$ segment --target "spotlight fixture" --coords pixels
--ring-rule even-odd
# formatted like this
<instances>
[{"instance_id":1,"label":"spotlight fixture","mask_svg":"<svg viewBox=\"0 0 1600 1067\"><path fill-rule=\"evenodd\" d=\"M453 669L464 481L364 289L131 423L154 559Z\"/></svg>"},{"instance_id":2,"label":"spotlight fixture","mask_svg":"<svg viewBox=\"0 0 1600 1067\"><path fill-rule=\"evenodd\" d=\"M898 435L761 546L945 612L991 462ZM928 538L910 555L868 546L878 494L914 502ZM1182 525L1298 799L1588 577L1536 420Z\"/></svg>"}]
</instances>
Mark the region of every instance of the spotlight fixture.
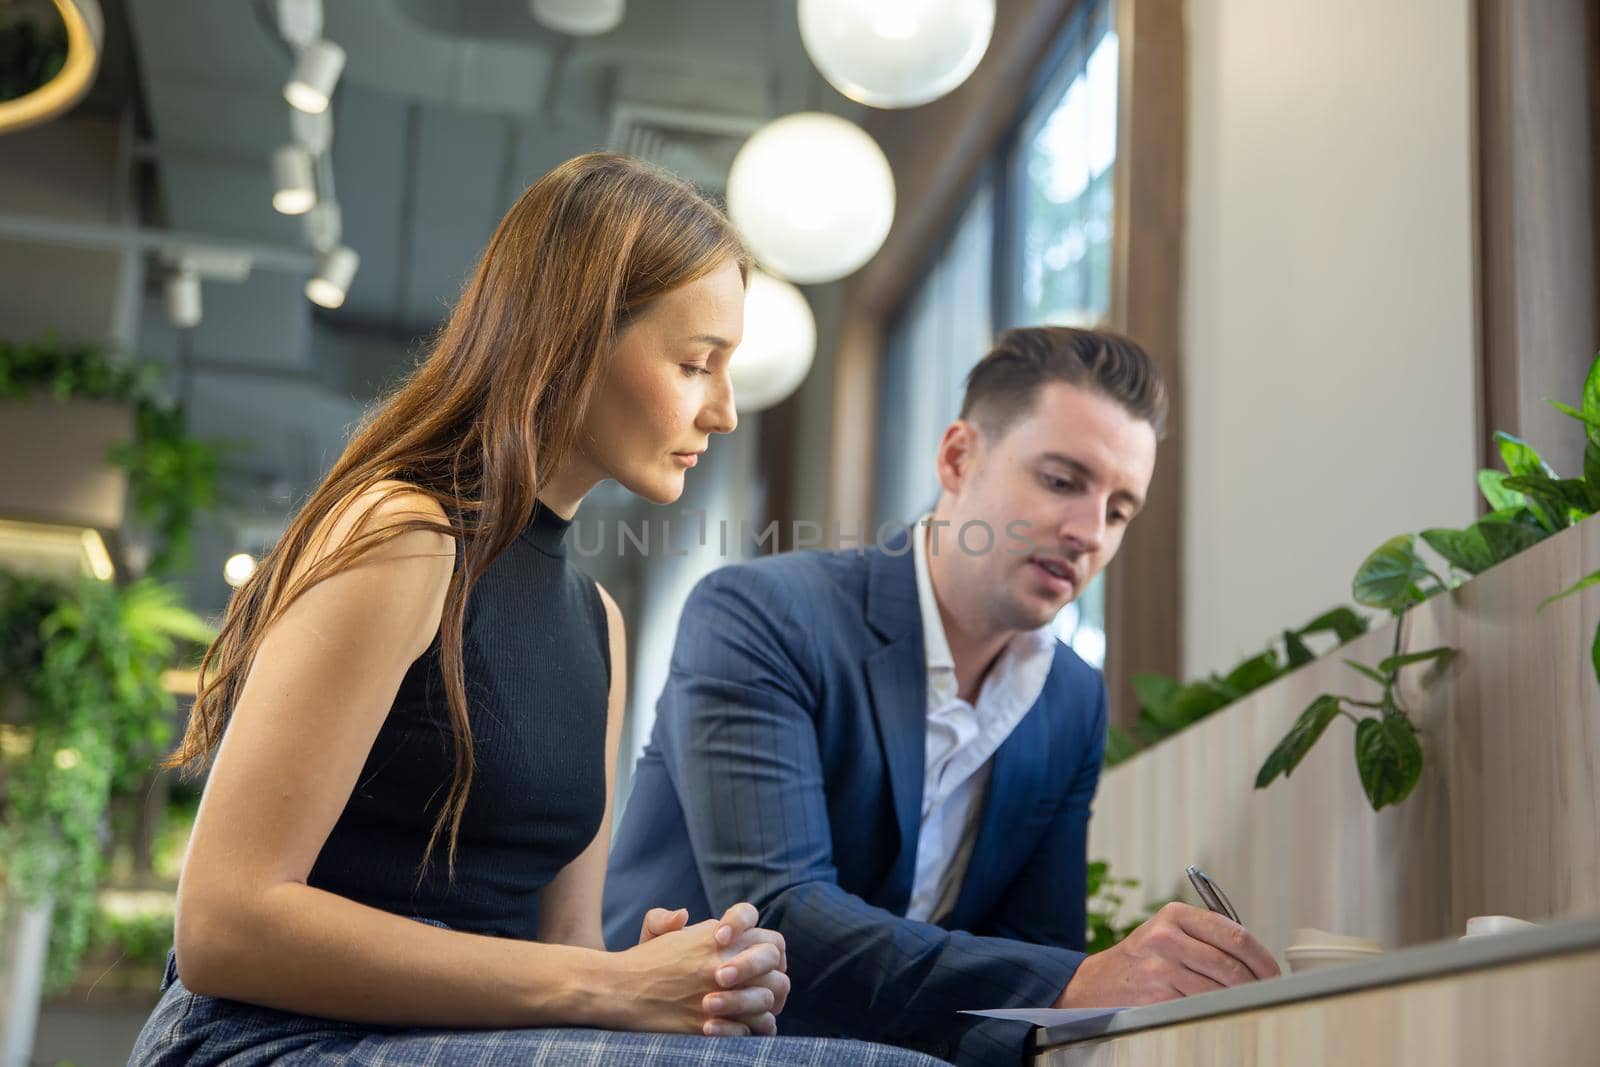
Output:
<instances>
[{"instance_id":1,"label":"spotlight fixture","mask_svg":"<svg viewBox=\"0 0 1600 1067\"><path fill-rule=\"evenodd\" d=\"M284 97L294 108L311 113L319 113L327 110L332 95L346 61L346 52L340 45L324 39L318 39L310 42L300 51L291 76L284 89Z\"/></svg>"},{"instance_id":2,"label":"spotlight fixture","mask_svg":"<svg viewBox=\"0 0 1600 1067\"><path fill-rule=\"evenodd\" d=\"M272 201L274 209L285 215L303 215L317 204L312 154L303 144L290 144L279 147L272 155L272 168L275 190Z\"/></svg>"},{"instance_id":3,"label":"spotlight fixture","mask_svg":"<svg viewBox=\"0 0 1600 1067\"><path fill-rule=\"evenodd\" d=\"M192 266L181 266L166 278L164 286L164 306L169 319L175 327L192 328L200 323L202 316L202 298L199 274Z\"/></svg>"},{"instance_id":4,"label":"spotlight fixture","mask_svg":"<svg viewBox=\"0 0 1600 1067\"><path fill-rule=\"evenodd\" d=\"M332 114L326 110L314 113L292 108L290 112L290 125L294 140L305 147L313 156L325 154L331 146L332 134Z\"/></svg>"},{"instance_id":5,"label":"spotlight fixture","mask_svg":"<svg viewBox=\"0 0 1600 1067\"><path fill-rule=\"evenodd\" d=\"M305 290L307 297L320 306L330 309L337 309L344 303L351 283L359 265L359 254L352 248L342 245L334 248L321 257L316 275L308 281Z\"/></svg>"}]
</instances>

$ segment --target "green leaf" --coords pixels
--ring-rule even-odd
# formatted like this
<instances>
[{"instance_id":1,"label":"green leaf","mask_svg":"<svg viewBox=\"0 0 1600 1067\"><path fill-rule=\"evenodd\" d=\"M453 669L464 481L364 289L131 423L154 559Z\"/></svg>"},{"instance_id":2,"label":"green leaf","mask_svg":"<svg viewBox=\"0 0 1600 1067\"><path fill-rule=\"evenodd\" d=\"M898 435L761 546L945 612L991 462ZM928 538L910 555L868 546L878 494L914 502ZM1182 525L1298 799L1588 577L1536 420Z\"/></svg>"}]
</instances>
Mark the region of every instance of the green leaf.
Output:
<instances>
[{"instance_id":1,"label":"green leaf","mask_svg":"<svg viewBox=\"0 0 1600 1067\"><path fill-rule=\"evenodd\" d=\"M1355 757L1362 786L1374 810L1402 801L1410 794L1420 776L1423 759L1421 747L1410 720L1402 714L1387 714L1380 718L1365 718L1357 725L1355 741Z\"/></svg>"},{"instance_id":2,"label":"green leaf","mask_svg":"<svg viewBox=\"0 0 1600 1067\"><path fill-rule=\"evenodd\" d=\"M1346 606L1342 605L1323 613L1300 628L1297 633L1302 636L1331 631L1335 633L1340 644L1345 643L1366 632L1369 624L1366 617Z\"/></svg>"},{"instance_id":3,"label":"green leaf","mask_svg":"<svg viewBox=\"0 0 1600 1067\"><path fill-rule=\"evenodd\" d=\"M1231 702L1234 698L1229 694L1220 690L1207 680L1203 680L1179 687L1168 707L1169 719L1176 728L1181 728L1201 719Z\"/></svg>"},{"instance_id":4,"label":"green leaf","mask_svg":"<svg viewBox=\"0 0 1600 1067\"><path fill-rule=\"evenodd\" d=\"M1414 550L1414 535L1404 534L1388 540L1371 553L1359 568L1353 583L1353 594L1356 601L1366 606L1397 613L1425 598L1415 583L1428 575L1428 569Z\"/></svg>"},{"instance_id":5,"label":"green leaf","mask_svg":"<svg viewBox=\"0 0 1600 1067\"><path fill-rule=\"evenodd\" d=\"M1403 667L1421 662L1436 660L1446 660L1455 655L1456 649L1449 647L1439 647L1427 650L1387 657L1378 664L1378 670L1384 674L1389 674Z\"/></svg>"},{"instance_id":6,"label":"green leaf","mask_svg":"<svg viewBox=\"0 0 1600 1067\"><path fill-rule=\"evenodd\" d=\"M1563 591L1548 597L1540 604L1538 610L1542 611L1547 606L1552 603L1596 584L1600 584L1600 570L1586 576Z\"/></svg>"},{"instance_id":7,"label":"green leaf","mask_svg":"<svg viewBox=\"0 0 1600 1067\"><path fill-rule=\"evenodd\" d=\"M1599 503L1589 483L1582 478L1558 479L1536 475L1509 477L1504 482L1505 487L1518 491L1549 509L1564 526L1574 519L1591 516Z\"/></svg>"},{"instance_id":8,"label":"green leaf","mask_svg":"<svg viewBox=\"0 0 1600 1067\"><path fill-rule=\"evenodd\" d=\"M1454 567L1469 574L1476 575L1492 566L1494 561L1481 531L1475 525L1459 530L1441 528L1425 530L1420 535L1429 546Z\"/></svg>"},{"instance_id":9,"label":"green leaf","mask_svg":"<svg viewBox=\"0 0 1600 1067\"><path fill-rule=\"evenodd\" d=\"M1532 446L1523 440L1503 431L1497 431L1493 436L1499 447L1502 459L1511 476L1543 476L1551 479L1558 477L1553 469L1543 460Z\"/></svg>"},{"instance_id":10,"label":"green leaf","mask_svg":"<svg viewBox=\"0 0 1600 1067\"><path fill-rule=\"evenodd\" d=\"M1108 733L1103 760L1103 765L1108 768L1115 766L1133 756L1139 751L1139 747L1129 732L1112 724L1108 729Z\"/></svg>"},{"instance_id":11,"label":"green leaf","mask_svg":"<svg viewBox=\"0 0 1600 1067\"><path fill-rule=\"evenodd\" d=\"M1342 712L1339 697L1325 694L1316 697L1300 716L1262 765L1255 781L1255 789L1266 788L1279 774L1288 777L1318 740L1330 722Z\"/></svg>"},{"instance_id":12,"label":"green leaf","mask_svg":"<svg viewBox=\"0 0 1600 1067\"><path fill-rule=\"evenodd\" d=\"M1591 660L1597 680L1600 681L1600 627L1597 627L1595 637L1591 649Z\"/></svg>"},{"instance_id":13,"label":"green leaf","mask_svg":"<svg viewBox=\"0 0 1600 1067\"><path fill-rule=\"evenodd\" d=\"M1592 426L1600 426L1600 354L1592 362L1586 377L1581 401L1582 417Z\"/></svg>"},{"instance_id":14,"label":"green leaf","mask_svg":"<svg viewBox=\"0 0 1600 1067\"><path fill-rule=\"evenodd\" d=\"M1315 656L1296 631L1286 630L1283 633L1288 664L1292 668L1301 666L1314 660Z\"/></svg>"},{"instance_id":15,"label":"green leaf","mask_svg":"<svg viewBox=\"0 0 1600 1067\"><path fill-rule=\"evenodd\" d=\"M1582 412L1560 401L1548 400L1547 402L1555 409L1589 426L1600 427L1600 421L1593 421Z\"/></svg>"},{"instance_id":16,"label":"green leaf","mask_svg":"<svg viewBox=\"0 0 1600 1067\"><path fill-rule=\"evenodd\" d=\"M1387 688L1390 680L1383 674L1366 665L1350 659L1342 660L1347 666L1380 685Z\"/></svg>"},{"instance_id":17,"label":"green leaf","mask_svg":"<svg viewBox=\"0 0 1600 1067\"><path fill-rule=\"evenodd\" d=\"M1600 443L1592 434L1585 444L1583 462L1584 480L1590 488L1591 497L1600 492Z\"/></svg>"},{"instance_id":18,"label":"green leaf","mask_svg":"<svg viewBox=\"0 0 1600 1067\"><path fill-rule=\"evenodd\" d=\"M1270 649L1240 663L1223 680L1224 686L1240 696L1265 685L1279 677L1283 672L1279 666L1276 653Z\"/></svg>"},{"instance_id":19,"label":"green leaf","mask_svg":"<svg viewBox=\"0 0 1600 1067\"><path fill-rule=\"evenodd\" d=\"M1544 528L1529 522L1508 520L1498 512L1479 520L1474 526L1483 538L1493 565L1502 562L1550 536Z\"/></svg>"},{"instance_id":20,"label":"green leaf","mask_svg":"<svg viewBox=\"0 0 1600 1067\"><path fill-rule=\"evenodd\" d=\"M1508 476L1505 472L1489 469L1479 470L1478 483L1482 494L1492 509L1497 510L1521 508L1526 506L1526 499L1519 493L1504 487L1504 482Z\"/></svg>"},{"instance_id":21,"label":"green leaf","mask_svg":"<svg viewBox=\"0 0 1600 1067\"><path fill-rule=\"evenodd\" d=\"M1143 708L1159 710L1167 709L1181 684L1175 679L1155 673L1139 673L1131 676L1130 683Z\"/></svg>"}]
</instances>

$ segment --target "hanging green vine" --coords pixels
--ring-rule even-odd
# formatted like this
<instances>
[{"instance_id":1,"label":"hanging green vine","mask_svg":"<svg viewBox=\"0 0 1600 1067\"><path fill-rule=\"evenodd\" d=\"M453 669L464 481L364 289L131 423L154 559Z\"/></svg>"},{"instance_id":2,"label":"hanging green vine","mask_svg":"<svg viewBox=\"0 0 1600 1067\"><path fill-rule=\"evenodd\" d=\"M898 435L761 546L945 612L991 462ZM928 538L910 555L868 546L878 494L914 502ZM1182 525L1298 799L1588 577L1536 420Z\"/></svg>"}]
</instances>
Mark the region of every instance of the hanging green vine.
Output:
<instances>
[{"instance_id":1,"label":"hanging green vine","mask_svg":"<svg viewBox=\"0 0 1600 1067\"><path fill-rule=\"evenodd\" d=\"M145 774L170 737L176 702L162 685L162 673L178 659L180 646L206 644L214 635L201 619L182 607L177 591L148 579L124 587L85 578L75 588L0 572L0 693L6 694L6 710L0 718L0 779L4 785L0 843L10 890L33 902L53 898L48 984L57 989L69 982L86 942L101 866L103 817L113 789L129 788Z\"/></svg>"},{"instance_id":2,"label":"hanging green vine","mask_svg":"<svg viewBox=\"0 0 1600 1067\"><path fill-rule=\"evenodd\" d=\"M113 793L135 788L169 741L177 706L161 682L164 670L188 659L214 635L182 602L179 590L150 577L124 585L85 578L72 585L0 571L0 870L8 894L35 903L50 902L53 907L46 984L53 991L69 984L85 949L101 876L107 808ZM188 563L191 530L198 515L218 505L223 451L186 433L182 409L163 400L155 388L160 368L119 358L100 347L46 338L22 345L0 341L0 403L82 399L127 403L136 415L134 440L113 450L107 460L128 470L132 512L151 528L156 545L146 573L166 576Z\"/></svg>"}]
</instances>

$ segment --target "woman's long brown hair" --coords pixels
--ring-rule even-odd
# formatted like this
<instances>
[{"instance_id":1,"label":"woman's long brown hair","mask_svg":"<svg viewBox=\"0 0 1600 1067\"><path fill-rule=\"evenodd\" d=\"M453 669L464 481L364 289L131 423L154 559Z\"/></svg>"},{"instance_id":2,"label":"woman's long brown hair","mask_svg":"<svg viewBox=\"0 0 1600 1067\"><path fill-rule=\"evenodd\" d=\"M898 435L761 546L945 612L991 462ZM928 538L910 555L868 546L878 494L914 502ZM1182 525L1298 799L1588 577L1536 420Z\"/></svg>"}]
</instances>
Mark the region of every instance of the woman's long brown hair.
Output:
<instances>
[{"instance_id":1,"label":"woman's long brown hair","mask_svg":"<svg viewBox=\"0 0 1600 1067\"><path fill-rule=\"evenodd\" d=\"M735 260L747 276L749 258L723 215L680 179L624 156L598 153L578 157L550 171L522 195L502 220L453 312L424 359L368 419L252 576L231 598L218 637L202 660L198 692L183 741L165 765L198 771L213 757L267 629L311 586L352 566L372 549L412 529L436 530L458 539L462 554L446 592L438 640L454 744L454 777L423 854L423 870L445 830L452 878L457 837L475 767L463 671L463 621L470 590L485 570L530 522L541 488L572 456L590 400L621 328L653 299ZM329 529L360 495L385 479L402 482L379 497L418 490L443 506L448 525L420 516L358 533L289 581L318 531Z\"/></svg>"}]
</instances>

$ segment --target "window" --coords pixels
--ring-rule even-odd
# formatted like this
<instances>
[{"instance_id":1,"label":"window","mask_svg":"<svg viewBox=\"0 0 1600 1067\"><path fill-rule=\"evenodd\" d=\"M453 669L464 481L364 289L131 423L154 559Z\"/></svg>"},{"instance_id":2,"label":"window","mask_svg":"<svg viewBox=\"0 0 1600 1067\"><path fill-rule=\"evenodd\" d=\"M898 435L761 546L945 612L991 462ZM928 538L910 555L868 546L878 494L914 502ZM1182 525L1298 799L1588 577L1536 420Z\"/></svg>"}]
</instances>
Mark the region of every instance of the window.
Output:
<instances>
[{"instance_id":1,"label":"window","mask_svg":"<svg viewBox=\"0 0 1600 1067\"><path fill-rule=\"evenodd\" d=\"M1112 183L1116 149L1117 39L1112 29L1110 4L1100 7L1079 39L1083 45L1071 50L1053 85L1023 124L1011 166L1017 191L1016 292L1012 296L1016 325L1053 324L1092 327L1102 323L1110 309L1111 269Z\"/></svg>"},{"instance_id":2,"label":"window","mask_svg":"<svg viewBox=\"0 0 1600 1067\"><path fill-rule=\"evenodd\" d=\"M996 327L1049 324L1097 326L1111 310L1112 187L1117 137L1118 46L1112 3L1087 0L1069 26L1048 75L978 187L945 244L903 306L889 334L881 373L875 503L876 523L913 520L932 504L938 491L931 459L941 431L958 412L965 375L987 348ZM1054 620L1055 632L1093 666L1103 666L1106 648L1104 583L1098 578Z\"/></svg>"},{"instance_id":3,"label":"window","mask_svg":"<svg viewBox=\"0 0 1600 1067\"><path fill-rule=\"evenodd\" d=\"M933 463L934 450L945 427L958 415L966 374L988 348L994 331L990 311L994 220L993 195L982 185L960 218L947 245L903 311L888 339L881 376L875 499L876 524L913 521L933 505L939 487Z\"/></svg>"},{"instance_id":4,"label":"window","mask_svg":"<svg viewBox=\"0 0 1600 1067\"><path fill-rule=\"evenodd\" d=\"M1012 292L999 295L1000 306L1011 309L1009 325L1060 325L1094 327L1103 324L1110 312L1113 181L1117 136L1118 42L1111 3L1092 5L1068 33L1062 60L1042 96L1020 127L1009 169L1014 193ZM1105 580L1101 574L1054 620L1056 634L1093 666L1103 667L1106 647Z\"/></svg>"}]
</instances>

